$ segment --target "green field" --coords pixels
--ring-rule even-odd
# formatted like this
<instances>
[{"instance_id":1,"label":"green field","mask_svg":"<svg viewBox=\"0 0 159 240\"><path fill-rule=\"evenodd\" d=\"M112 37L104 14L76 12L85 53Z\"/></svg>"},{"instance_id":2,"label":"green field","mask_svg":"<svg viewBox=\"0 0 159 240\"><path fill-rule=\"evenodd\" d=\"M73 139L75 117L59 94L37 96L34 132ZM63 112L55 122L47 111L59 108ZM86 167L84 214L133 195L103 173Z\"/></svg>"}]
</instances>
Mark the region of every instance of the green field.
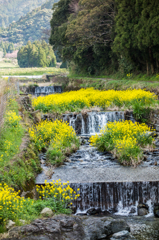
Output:
<instances>
[{"instance_id":1,"label":"green field","mask_svg":"<svg viewBox=\"0 0 159 240\"><path fill-rule=\"evenodd\" d=\"M15 76L27 75L26 76L32 75L30 76L35 75L52 74L64 74L64 75L68 74L68 71L66 69L62 69L53 67L47 68L26 68L12 67L14 66L10 67L1 67L1 62L0 64L0 76L6 76L4 75Z\"/></svg>"},{"instance_id":2,"label":"green field","mask_svg":"<svg viewBox=\"0 0 159 240\"><path fill-rule=\"evenodd\" d=\"M4 69L13 68L18 68L20 67L16 64L11 63L13 62L0 62L0 69Z\"/></svg>"}]
</instances>

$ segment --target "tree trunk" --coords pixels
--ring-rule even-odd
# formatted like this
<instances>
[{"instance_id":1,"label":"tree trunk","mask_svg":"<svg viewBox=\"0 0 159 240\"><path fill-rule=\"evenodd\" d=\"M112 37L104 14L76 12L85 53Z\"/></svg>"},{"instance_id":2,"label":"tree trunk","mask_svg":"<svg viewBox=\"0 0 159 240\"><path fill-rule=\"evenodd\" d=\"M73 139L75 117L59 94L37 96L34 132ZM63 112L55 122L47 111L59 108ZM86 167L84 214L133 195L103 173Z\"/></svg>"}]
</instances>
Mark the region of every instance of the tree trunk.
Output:
<instances>
[{"instance_id":1,"label":"tree trunk","mask_svg":"<svg viewBox=\"0 0 159 240\"><path fill-rule=\"evenodd\" d=\"M151 73L154 74L154 67L152 62L151 65Z\"/></svg>"},{"instance_id":2,"label":"tree trunk","mask_svg":"<svg viewBox=\"0 0 159 240\"><path fill-rule=\"evenodd\" d=\"M154 70L153 61L151 48L149 48L149 54L151 66L151 73L154 74Z\"/></svg>"},{"instance_id":3,"label":"tree trunk","mask_svg":"<svg viewBox=\"0 0 159 240\"><path fill-rule=\"evenodd\" d=\"M147 60L146 62L147 74L148 76L149 74L149 64Z\"/></svg>"},{"instance_id":4,"label":"tree trunk","mask_svg":"<svg viewBox=\"0 0 159 240\"><path fill-rule=\"evenodd\" d=\"M158 73L159 65L159 64L157 59L156 57L156 63L157 71Z\"/></svg>"}]
</instances>

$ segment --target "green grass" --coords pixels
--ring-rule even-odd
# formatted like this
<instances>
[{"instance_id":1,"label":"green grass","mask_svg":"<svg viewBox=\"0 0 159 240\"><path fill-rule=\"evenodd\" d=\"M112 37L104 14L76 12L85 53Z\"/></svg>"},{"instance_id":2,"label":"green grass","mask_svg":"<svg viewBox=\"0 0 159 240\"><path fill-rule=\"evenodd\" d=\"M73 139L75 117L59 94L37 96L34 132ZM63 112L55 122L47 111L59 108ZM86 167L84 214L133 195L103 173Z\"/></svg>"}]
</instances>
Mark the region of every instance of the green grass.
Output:
<instances>
[{"instance_id":1,"label":"green grass","mask_svg":"<svg viewBox=\"0 0 159 240\"><path fill-rule=\"evenodd\" d=\"M135 73L129 74L131 73L125 74L121 74L118 72L110 75L106 75L102 74L97 76L88 76L85 74L77 74L79 75L70 73L69 74L68 76L71 78L89 78L96 79L113 80L125 80L142 81L154 81L159 82L159 73L157 73L153 75L141 74L143 73L137 74L133 74Z\"/></svg>"},{"instance_id":2,"label":"green grass","mask_svg":"<svg viewBox=\"0 0 159 240\"><path fill-rule=\"evenodd\" d=\"M0 62L0 69L4 69L13 68L19 68L19 66L18 65L14 65L14 64L9 62L5 63L6 62Z\"/></svg>"},{"instance_id":3,"label":"green grass","mask_svg":"<svg viewBox=\"0 0 159 240\"><path fill-rule=\"evenodd\" d=\"M18 68L19 67L17 63L17 60L15 59L1 58L0 59L0 69L5 68L3 69L14 68Z\"/></svg>"},{"instance_id":4,"label":"green grass","mask_svg":"<svg viewBox=\"0 0 159 240\"><path fill-rule=\"evenodd\" d=\"M156 81L152 81L145 79L146 80L142 79L137 80L131 79L124 79L122 80L103 78L83 77L75 77L69 76L68 79L68 83L66 87L65 85L66 91L69 85L69 90L74 88L74 86L81 88L94 87L92 88L99 89L103 89L107 90L111 89L118 90L123 90L132 88L133 89L144 89L152 91L158 91L159 89L159 81L155 80ZM80 82L78 85L78 81L80 80Z\"/></svg>"},{"instance_id":5,"label":"green grass","mask_svg":"<svg viewBox=\"0 0 159 240\"><path fill-rule=\"evenodd\" d=\"M18 103L14 100L10 99L8 103L8 104L5 116L4 115L5 121L3 127L1 130L0 149L0 159L4 159L1 161L0 162L0 168L4 168L6 165L15 154L18 153L18 150L22 140L23 135L24 137L24 133L25 129L24 129L21 124L15 124L16 126L9 124L6 119L7 115L7 112L12 111L17 114L18 114Z\"/></svg>"},{"instance_id":6,"label":"green grass","mask_svg":"<svg viewBox=\"0 0 159 240\"><path fill-rule=\"evenodd\" d=\"M47 68L49 67L43 68L20 68L18 67L14 68L10 68L4 67L6 68L1 67L0 70L0 76L7 75L11 76L26 75L26 76L31 75L38 75L49 74L53 75L56 74L54 75L66 74L68 73L66 69L62 69L53 67Z\"/></svg>"},{"instance_id":7,"label":"green grass","mask_svg":"<svg viewBox=\"0 0 159 240\"><path fill-rule=\"evenodd\" d=\"M110 79L119 80L126 80L141 81L154 81L159 82L159 75L157 74L152 75L142 74L129 74L127 77L127 74L122 75L118 73L110 75L107 76L105 75L98 76L98 78Z\"/></svg>"},{"instance_id":8,"label":"green grass","mask_svg":"<svg viewBox=\"0 0 159 240\"><path fill-rule=\"evenodd\" d=\"M71 214L71 209L67 207L70 206L70 202L78 197L79 195L71 189L68 183L62 186L61 182L57 183L56 184L52 182L51 184L47 184L42 188L39 186L37 186L37 191L39 195L39 200L32 200L28 198L24 199L24 198L19 197L19 192L14 191L14 189L5 184L6 185L0 185L0 224L1 228L0 229L0 233L6 231L6 225L9 219L15 221L16 225L21 225L20 219L25 220L25 223L29 223L33 220L39 217L47 217L47 215L43 216L41 215L41 211L46 207L50 208L54 214L64 213L62 214Z\"/></svg>"},{"instance_id":9,"label":"green grass","mask_svg":"<svg viewBox=\"0 0 159 240\"><path fill-rule=\"evenodd\" d=\"M38 153L35 149L34 145L29 143L27 148L22 155L17 155L20 154L20 146L24 137L26 133L26 128L25 130L21 123L18 123L16 127L12 121L12 124L5 120L4 123L3 127L1 128L0 137L0 183L5 183L17 189L21 189L25 188L27 182L34 181L36 174L36 173L40 172L40 165L38 157ZM12 111L16 112L17 116L18 114L18 109L19 107L17 101L14 100L10 100L8 105L7 108L6 113L11 110Z\"/></svg>"}]
</instances>

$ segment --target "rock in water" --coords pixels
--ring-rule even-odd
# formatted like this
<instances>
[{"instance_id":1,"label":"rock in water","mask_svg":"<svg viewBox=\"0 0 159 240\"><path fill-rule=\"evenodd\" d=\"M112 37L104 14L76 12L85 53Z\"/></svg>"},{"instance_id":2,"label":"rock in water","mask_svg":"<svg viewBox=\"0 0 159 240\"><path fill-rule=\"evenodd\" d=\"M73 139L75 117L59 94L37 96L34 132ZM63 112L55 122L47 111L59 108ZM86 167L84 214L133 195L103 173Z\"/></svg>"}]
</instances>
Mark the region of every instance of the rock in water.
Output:
<instances>
[{"instance_id":1,"label":"rock in water","mask_svg":"<svg viewBox=\"0 0 159 240\"><path fill-rule=\"evenodd\" d=\"M159 218L159 203L155 203L154 206L154 213L155 217Z\"/></svg>"},{"instance_id":2,"label":"rock in water","mask_svg":"<svg viewBox=\"0 0 159 240\"><path fill-rule=\"evenodd\" d=\"M140 216L144 216L148 214L148 210L145 208L139 208L138 211L138 215Z\"/></svg>"},{"instance_id":3,"label":"rock in water","mask_svg":"<svg viewBox=\"0 0 159 240\"><path fill-rule=\"evenodd\" d=\"M113 234L111 238L109 239L112 240L117 240L115 239L122 240L132 240L130 239L135 240L135 238L127 231L120 231L120 232Z\"/></svg>"},{"instance_id":4,"label":"rock in water","mask_svg":"<svg viewBox=\"0 0 159 240\"><path fill-rule=\"evenodd\" d=\"M139 216L143 216L148 214L149 206L146 204L142 203L138 205L138 214Z\"/></svg>"},{"instance_id":5,"label":"rock in water","mask_svg":"<svg viewBox=\"0 0 159 240\"><path fill-rule=\"evenodd\" d=\"M98 214L102 212L101 208L91 208L87 210L87 215L93 215Z\"/></svg>"}]
</instances>

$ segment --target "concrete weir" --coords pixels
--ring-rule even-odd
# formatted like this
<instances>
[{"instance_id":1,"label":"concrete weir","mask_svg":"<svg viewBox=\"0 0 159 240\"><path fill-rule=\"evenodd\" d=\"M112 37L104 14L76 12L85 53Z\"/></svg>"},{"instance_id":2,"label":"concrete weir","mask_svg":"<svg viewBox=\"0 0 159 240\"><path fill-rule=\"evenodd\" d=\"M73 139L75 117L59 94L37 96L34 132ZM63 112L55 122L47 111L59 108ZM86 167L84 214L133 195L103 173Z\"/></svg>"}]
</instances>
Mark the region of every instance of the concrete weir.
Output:
<instances>
[{"instance_id":1,"label":"concrete weir","mask_svg":"<svg viewBox=\"0 0 159 240\"><path fill-rule=\"evenodd\" d=\"M151 168L148 167L142 168L139 167L135 169L122 167L116 168L109 167L111 168L102 168L94 169L90 168L82 169L68 169L68 170L60 168L55 169L55 173L53 174L52 179L47 179L47 182L52 182L50 181L55 180L61 179L62 182L70 181L70 185L76 192L79 187L80 189L80 198L74 203L77 211L77 213L85 212L92 207L101 209L101 211L115 212L120 215L128 215L132 213L133 215L137 215L137 207L139 203L143 203L148 204L149 208L149 214L153 215L153 208L154 204L159 203L159 167ZM45 184L41 177L41 181L37 179L37 184Z\"/></svg>"},{"instance_id":2,"label":"concrete weir","mask_svg":"<svg viewBox=\"0 0 159 240\"><path fill-rule=\"evenodd\" d=\"M106 211L115 213L118 215L137 215L137 208L138 204L143 203L147 204L149 208L149 215L153 213L153 205L159 201L159 182L97 182L93 183L79 183L81 184L72 183L71 186L76 192L78 187L80 190L80 197L75 203L77 209L77 213L80 212L84 212L91 208L101 209L101 211Z\"/></svg>"},{"instance_id":3,"label":"concrete weir","mask_svg":"<svg viewBox=\"0 0 159 240\"><path fill-rule=\"evenodd\" d=\"M81 114L75 115L69 115L71 114L64 115L64 120L69 122L72 127L80 134L81 141L81 145L78 151L67 158L67 161L61 166L51 171L45 163L46 158L46 154L41 154L40 158L42 165L43 172L39 174L36 180L36 184L44 184L44 181L50 182L53 180L57 180L61 179L61 183L69 181L71 186L75 191L80 187L80 196L77 201L74 202L77 213L87 212L88 208L100 208L101 211L112 212L121 215L137 215L138 208L138 204L147 204L148 208L148 213L149 215L153 214L153 205L159 203L159 138L156 142L156 150L152 152L144 152L145 161L136 168L121 166L111 153L107 152L102 153L100 152L89 144L89 138L91 134L99 133L99 129L105 126L108 121L120 121L125 119L125 114L122 112L89 112L84 118ZM132 114L130 117L133 118Z\"/></svg>"}]
</instances>

